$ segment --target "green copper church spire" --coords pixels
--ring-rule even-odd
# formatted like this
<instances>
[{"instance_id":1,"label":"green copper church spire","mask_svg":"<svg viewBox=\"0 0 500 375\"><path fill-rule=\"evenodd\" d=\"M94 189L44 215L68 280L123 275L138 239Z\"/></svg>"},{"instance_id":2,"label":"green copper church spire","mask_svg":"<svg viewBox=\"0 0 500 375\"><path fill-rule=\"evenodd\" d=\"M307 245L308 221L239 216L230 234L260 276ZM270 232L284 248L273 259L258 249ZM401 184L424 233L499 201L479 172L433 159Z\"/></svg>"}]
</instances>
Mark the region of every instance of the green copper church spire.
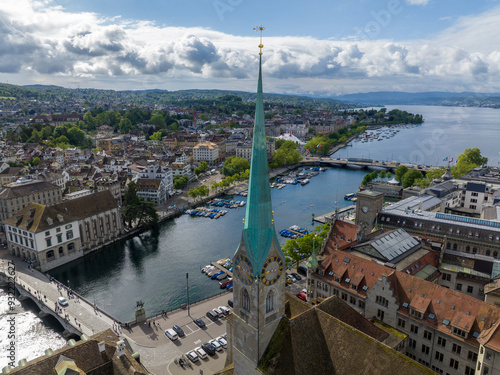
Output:
<instances>
[{"instance_id":1,"label":"green copper church spire","mask_svg":"<svg viewBox=\"0 0 500 375\"><path fill-rule=\"evenodd\" d=\"M243 239L248 256L253 266L255 276L259 276L261 268L266 259L274 238L279 251L281 252L276 236L274 224L269 181L269 176L267 150L267 142L265 132L265 124L263 100L262 77L262 33L263 27L256 28L261 31L261 39L259 57L259 72L253 138L248 194L243 234Z\"/></svg>"}]
</instances>

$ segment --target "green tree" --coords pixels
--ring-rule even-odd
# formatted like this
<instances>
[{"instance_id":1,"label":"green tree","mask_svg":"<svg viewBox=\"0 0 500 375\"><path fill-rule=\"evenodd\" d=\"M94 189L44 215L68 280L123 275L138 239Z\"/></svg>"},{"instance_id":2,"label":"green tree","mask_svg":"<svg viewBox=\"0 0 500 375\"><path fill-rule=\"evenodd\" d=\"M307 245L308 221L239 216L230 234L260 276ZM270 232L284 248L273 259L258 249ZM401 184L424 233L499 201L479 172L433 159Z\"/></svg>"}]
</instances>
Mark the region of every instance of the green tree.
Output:
<instances>
[{"instance_id":1,"label":"green tree","mask_svg":"<svg viewBox=\"0 0 500 375\"><path fill-rule=\"evenodd\" d=\"M274 114L270 112L264 114L265 119L268 119L269 120L273 118L274 116Z\"/></svg>"},{"instance_id":2,"label":"green tree","mask_svg":"<svg viewBox=\"0 0 500 375\"><path fill-rule=\"evenodd\" d=\"M391 172L387 172L386 177L388 178L386 179L391 179L392 177L392 173Z\"/></svg>"},{"instance_id":3,"label":"green tree","mask_svg":"<svg viewBox=\"0 0 500 375\"><path fill-rule=\"evenodd\" d=\"M76 126L73 126L68 130L67 135L69 140L71 144L78 146L82 145L84 143L85 137L85 133L80 129Z\"/></svg>"},{"instance_id":4,"label":"green tree","mask_svg":"<svg viewBox=\"0 0 500 375\"><path fill-rule=\"evenodd\" d=\"M404 188L406 188L414 185L415 180L423 179L423 175L422 174L419 170L415 169L410 169L402 176L401 180L402 186Z\"/></svg>"},{"instance_id":5,"label":"green tree","mask_svg":"<svg viewBox=\"0 0 500 375\"><path fill-rule=\"evenodd\" d=\"M149 123L161 128L165 128L166 127L166 123L164 118L161 114L158 114L154 115L149 119Z\"/></svg>"},{"instance_id":6,"label":"green tree","mask_svg":"<svg viewBox=\"0 0 500 375\"><path fill-rule=\"evenodd\" d=\"M118 127L121 134L126 134L130 132L134 127L130 119L126 118L122 118L119 123Z\"/></svg>"},{"instance_id":7,"label":"green tree","mask_svg":"<svg viewBox=\"0 0 500 375\"><path fill-rule=\"evenodd\" d=\"M488 161L488 157L482 157L481 153L479 149L480 148L474 147L476 148L466 148L463 153L459 155L457 160L457 164L461 163L474 164L477 166L481 166L486 165Z\"/></svg>"},{"instance_id":8,"label":"green tree","mask_svg":"<svg viewBox=\"0 0 500 375\"><path fill-rule=\"evenodd\" d=\"M30 163L31 165L36 167L40 162L40 159L37 157L36 157L32 159Z\"/></svg>"},{"instance_id":9,"label":"green tree","mask_svg":"<svg viewBox=\"0 0 500 375\"><path fill-rule=\"evenodd\" d=\"M400 182L402 181L402 178L404 174L408 171L408 167L407 167L404 165L399 165L395 172L395 179Z\"/></svg>"},{"instance_id":10,"label":"green tree","mask_svg":"<svg viewBox=\"0 0 500 375\"><path fill-rule=\"evenodd\" d=\"M157 141L161 141L162 137L162 132L160 131L153 133L153 135L151 135L150 140Z\"/></svg>"},{"instance_id":11,"label":"green tree","mask_svg":"<svg viewBox=\"0 0 500 375\"><path fill-rule=\"evenodd\" d=\"M435 179L440 179L444 173L445 173L446 169L445 167L439 167L437 168L433 168L427 171L426 174L426 178L430 181L431 181Z\"/></svg>"},{"instance_id":12,"label":"green tree","mask_svg":"<svg viewBox=\"0 0 500 375\"><path fill-rule=\"evenodd\" d=\"M250 168L250 164L247 159L236 157L231 156L226 159L223 165L222 172L223 176L231 176L235 174L238 174Z\"/></svg>"},{"instance_id":13,"label":"green tree","mask_svg":"<svg viewBox=\"0 0 500 375\"><path fill-rule=\"evenodd\" d=\"M289 239L282 248L284 254L286 258L287 262L297 262L311 255L314 241L315 250L318 255L323 240L327 237L329 230L329 223L323 225L317 226L314 231L298 239Z\"/></svg>"},{"instance_id":14,"label":"green tree","mask_svg":"<svg viewBox=\"0 0 500 375\"><path fill-rule=\"evenodd\" d=\"M188 183L188 178L185 176L175 176L173 180L174 188L178 190L182 189L186 187Z\"/></svg>"},{"instance_id":15,"label":"green tree","mask_svg":"<svg viewBox=\"0 0 500 375\"><path fill-rule=\"evenodd\" d=\"M179 129L179 124L176 122L173 123L169 125L168 126L168 130L171 132L175 132L179 130L180 128Z\"/></svg>"},{"instance_id":16,"label":"green tree","mask_svg":"<svg viewBox=\"0 0 500 375\"><path fill-rule=\"evenodd\" d=\"M200 163L199 166L194 169L194 173L197 175L201 174L206 172L208 168L208 163L205 161L204 161Z\"/></svg>"},{"instance_id":17,"label":"green tree","mask_svg":"<svg viewBox=\"0 0 500 375\"><path fill-rule=\"evenodd\" d=\"M298 108L296 109L291 113L294 115L302 115L303 113L302 109Z\"/></svg>"},{"instance_id":18,"label":"green tree","mask_svg":"<svg viewBox=\"0 0 500 375\"><path fill-rule=\"evenodd\" d=\"M386 177L386 173L388 173L384 170L381 170L380 173L380 177L381 179L385 179Z\"/></svg>"}]
</instances>

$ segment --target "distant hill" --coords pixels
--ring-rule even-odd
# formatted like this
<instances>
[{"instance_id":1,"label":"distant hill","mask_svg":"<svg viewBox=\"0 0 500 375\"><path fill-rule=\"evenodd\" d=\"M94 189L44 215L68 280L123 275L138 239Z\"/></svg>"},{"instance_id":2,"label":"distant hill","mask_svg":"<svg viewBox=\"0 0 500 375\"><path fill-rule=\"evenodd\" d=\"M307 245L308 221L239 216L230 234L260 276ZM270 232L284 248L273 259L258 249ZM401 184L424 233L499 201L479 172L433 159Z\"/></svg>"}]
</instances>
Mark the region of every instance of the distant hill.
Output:
<instances>
[{"instance_id":1,"label":"distant hill","mask_svg":"<svg viewBox=\"0 0 500 375\"><path fill-rule=\"evenodd\" d=\"M403 104L424 105L458 105L479 106L485 103L500 103L500 93L485 93L463 92L459 93L445 92L428 92L416 93L389 91L383 91L381 92L374 92L353 94L336 96L335 99L352 103L358 103L368 105L399 105Z\"/></svg>"}]
</instances>

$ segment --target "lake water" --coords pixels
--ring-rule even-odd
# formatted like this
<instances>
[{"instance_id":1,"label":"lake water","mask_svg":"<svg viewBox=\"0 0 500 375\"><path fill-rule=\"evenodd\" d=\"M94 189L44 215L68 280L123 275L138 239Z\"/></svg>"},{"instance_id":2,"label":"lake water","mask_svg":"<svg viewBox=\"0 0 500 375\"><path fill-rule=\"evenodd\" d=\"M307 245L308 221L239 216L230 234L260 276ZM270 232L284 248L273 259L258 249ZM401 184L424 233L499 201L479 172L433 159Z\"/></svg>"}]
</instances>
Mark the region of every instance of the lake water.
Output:
<instances>
[{"instance_id":1,"label":"lake water","mask_svg":"<svg viewBox=\"0 0 500 375\"><path fill-rule=\"evenodd\" d=\"M341 149L333 156L342 158L349 157L356 157L369 158L375 160L390 161L394 160L403 163L407 163L431 165L445 165L445 157L456 159L466 148L477 147L481 150L482 155L489 158L488 165L498 166L500 162L500 145L498 141L500 137L500 113L499 109L437 106L387 106L388 111L396 108L416 114L424 114L424 123L419 126L401 131L395 136L386 140L366 143L358 142L351 142L352 146Z\"/></svg>"}]
</instances>

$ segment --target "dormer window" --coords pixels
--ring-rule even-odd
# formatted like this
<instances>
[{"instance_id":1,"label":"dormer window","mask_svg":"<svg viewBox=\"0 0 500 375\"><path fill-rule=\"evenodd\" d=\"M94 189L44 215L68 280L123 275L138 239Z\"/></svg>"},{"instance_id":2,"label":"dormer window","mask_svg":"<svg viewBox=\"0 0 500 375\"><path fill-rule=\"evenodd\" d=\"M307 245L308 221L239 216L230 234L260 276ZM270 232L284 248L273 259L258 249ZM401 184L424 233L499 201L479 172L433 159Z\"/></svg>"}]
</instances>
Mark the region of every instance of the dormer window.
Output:
<instances>
[{"instance_id":1,"label":"dormer window","mask_svg":"<svg viewBox=\"0 0 500 375\"><path fill-rule=\"evenodd\" d=\"M452 333L460 337L465 338L466 338L467 334L466 332L456 327L453 327L452 329Z\"/></svg>"},{"instance_id":2,"label":"dormer window","mask_svg":"<svg viewBox=\"0 0 500 375\"><path fill-rule=\"evenodd\" d=\"M48 225L52 225L53 224L53 220L51 218L47 218L46 221Z\"/></svg>"},{"instance_id":3,"label":"dormer window","mask_svg":"<svg viewBox=\"0 0 500 375\"><path fill-rule=\"evenodd\" d=\"M422 319L423 315L422 313L414 309L410 308L410 314L415 317L419 319Z\"/></svg>"}]
</instances>

